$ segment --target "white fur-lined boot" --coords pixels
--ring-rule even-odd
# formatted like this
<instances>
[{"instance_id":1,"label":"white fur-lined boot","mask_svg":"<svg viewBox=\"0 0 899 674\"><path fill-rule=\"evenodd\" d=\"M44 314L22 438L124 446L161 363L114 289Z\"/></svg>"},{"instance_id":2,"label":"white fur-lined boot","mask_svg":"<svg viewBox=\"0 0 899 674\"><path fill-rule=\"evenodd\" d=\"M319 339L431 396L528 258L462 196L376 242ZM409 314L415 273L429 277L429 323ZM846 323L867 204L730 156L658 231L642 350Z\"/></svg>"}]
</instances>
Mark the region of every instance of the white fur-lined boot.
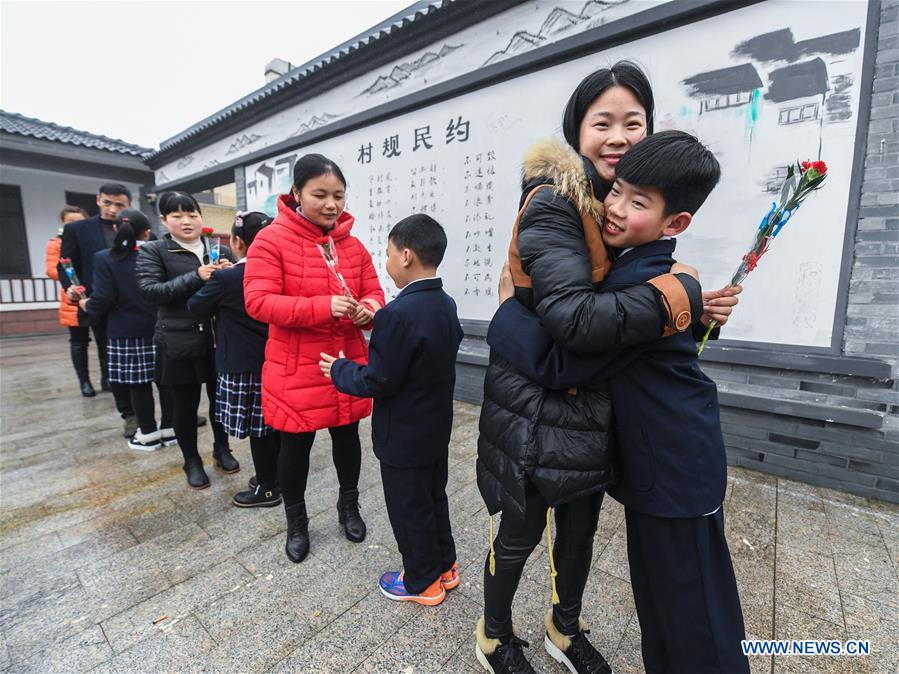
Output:
<instances>
[{"instance_id":1,"label":"white fur-lined boot","mask_svg":"<svg viewBox=\"0 0 899 674\"><path fill-rule=\"evenodd\" d=\"M587 640L586 635L590 632L583 619L579 618L578 631L573 635L562 634L554 624L552 607L550 608L545 619L546 633L544 639L544 647L548 654L555 660L566 667L573 674L612 674L612 669L598 650Z\"/></svg>"},{"instance_id":2,"label":"white fur-lined boot","mask_svg":"<svg viewBox=\"0 0 899 674\"><path fill-rule=\"evenodd\" d=\"M476 657L485 670L494 674L537 674L527 660L522 649L529 646L528 642L521 639L517 636L518 632L513 626L513 635L505 639L487 637L485 629L485 620L482 616L477 623L476 632Z\"/></svg>"}]
</instances>

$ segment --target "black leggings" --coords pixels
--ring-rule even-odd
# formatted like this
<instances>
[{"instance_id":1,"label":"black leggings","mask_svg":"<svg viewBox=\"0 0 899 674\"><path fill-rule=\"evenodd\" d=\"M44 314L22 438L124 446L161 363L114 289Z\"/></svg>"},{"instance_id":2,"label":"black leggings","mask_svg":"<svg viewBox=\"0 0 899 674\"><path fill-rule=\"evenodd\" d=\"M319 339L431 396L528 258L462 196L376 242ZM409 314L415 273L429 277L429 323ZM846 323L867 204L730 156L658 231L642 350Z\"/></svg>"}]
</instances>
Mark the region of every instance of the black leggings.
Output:
<instances>
[{"instance_id":1,"label":"black leggings","mask_svg":"<svg viewBox=\"0 0 899 674\"><path fill-rule=\"evenodd\" d=\"M144 434L148 434L157 430L157 425L155 419L155 410L152 383L121 385L127 392L130 398L131 405L135 413L140 431ZM168 428L172 426L173 404L171 391L168 387L158 386L161 410L161 422L159 427Z\"/></svg>"},{"instance_id":2,"label":"black leggings","mask_svg":"<svg viewBox=\"0 0 899 674\"><path fill-rule=\"evenodd\" d=\"M258 483L262 488L269 488L277 485L277 476L280 434L277 430L271 434L263 437L250 437L250 449Z\"/></svg>"},{"instance_id":3,"label":"black leggings","mask_svg":"<svg viewBox=\"0 0 899 674\"><path fill-rule=\"evenodd\" d=\"M512 603L526 562L544 534L548 505L534 486L529 483L524 521L503 517L494 545L495 553L495 575L490 575L488 554L484 571L485 630L488 637L499 638L512 635ZM555 537L553 555L557 575L555 583L560 602L552 607L555 626L564 634L571 636L577 632L584 591L592 562L593 542L604 493L600 492L579 498L555 508Z\"/></svg>"},{"instance_id":4,"label":"black leggings","mask_svg":"<svg viewBox=\"0 0 899 674\"><path fill-rule=\"evenodd\" d=\"M197 446L197 412L200 401L201 383L191 383L170 386L173 400L173 426L175 434L185 460L200 458ZM207 384L206 388L209 405L209 420L214 436L214 452L228 449L229 445L228 437L221 424L215 421L214 411L215 401L215 394L214 385Z\"/></svg>"},{"instance_id":5,"label":"black leggings","mask_svg":"<svg viewBox=\"0 0 899 674\"><path fill-rule=\"evenodd\" d=\"M278 482L286 506L290 506L304 501L305 490L308 476L311 450L315 436L315 431L303 433L281 433L281 448L278 457ZM348 425L328 429L332 442L332 457L336 470L341 492L357 488L361 467L361 445L358 429L358 421Z\"/></svg>"}]
</instances>

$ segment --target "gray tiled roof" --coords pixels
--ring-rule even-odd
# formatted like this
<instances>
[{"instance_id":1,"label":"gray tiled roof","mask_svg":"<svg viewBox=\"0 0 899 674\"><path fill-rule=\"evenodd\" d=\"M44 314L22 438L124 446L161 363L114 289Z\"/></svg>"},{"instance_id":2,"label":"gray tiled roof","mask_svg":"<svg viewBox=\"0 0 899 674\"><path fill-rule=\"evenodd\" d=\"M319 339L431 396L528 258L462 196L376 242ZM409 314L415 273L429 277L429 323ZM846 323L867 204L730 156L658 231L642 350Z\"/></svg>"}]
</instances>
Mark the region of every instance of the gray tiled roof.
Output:
<instances>
[{"instance_id":1,"label":"gray tiled roof","mask_svg":"<svg viewBox=\"0 0 899 674\"><path fill-rule=\"evenodd\" d=\"M90 133L25 116L0 110L0 132L74 145L144 158L152 153L153 149L140 146L104 136Z\"/></svg>"},{"instance_id":2,"label":"gray tiled roof","mask_svg":"<svg viewBox=\"0 0 899 674\"><path fill-rule=\"evenodd\" d=\"M201 132L259 103L274 94L292 85L313 72L332 65L360 48L390 37L418 19L454 4L458 0L418 0L405 9L373 27L312 60L293 68L287 73L172 137L162 141L156 154L181 143Z\"/></svg>"}]
</instances>

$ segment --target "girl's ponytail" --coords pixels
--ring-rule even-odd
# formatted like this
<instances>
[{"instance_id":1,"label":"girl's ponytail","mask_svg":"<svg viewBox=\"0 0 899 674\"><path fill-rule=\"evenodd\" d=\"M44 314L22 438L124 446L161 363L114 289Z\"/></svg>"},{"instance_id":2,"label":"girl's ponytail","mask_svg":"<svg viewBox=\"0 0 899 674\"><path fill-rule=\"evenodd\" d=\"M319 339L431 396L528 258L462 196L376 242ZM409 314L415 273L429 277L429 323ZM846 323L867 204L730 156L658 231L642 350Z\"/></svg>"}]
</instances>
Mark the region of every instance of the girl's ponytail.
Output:
<instances>
[{"instance_id":1,"label":"girl's ponytail","mask_svg":"<svg viewBox=\"0 0 899 674\"><path fill-rule=\"evenodd\" d=\"M148 218L140 211L136 209L125 209L119 213L116 223L116 233L111 250L112 256L120 260L125 258L136 248L138 237L142 239L145 232L151 228Z\"/></svg>"}]
</instances>

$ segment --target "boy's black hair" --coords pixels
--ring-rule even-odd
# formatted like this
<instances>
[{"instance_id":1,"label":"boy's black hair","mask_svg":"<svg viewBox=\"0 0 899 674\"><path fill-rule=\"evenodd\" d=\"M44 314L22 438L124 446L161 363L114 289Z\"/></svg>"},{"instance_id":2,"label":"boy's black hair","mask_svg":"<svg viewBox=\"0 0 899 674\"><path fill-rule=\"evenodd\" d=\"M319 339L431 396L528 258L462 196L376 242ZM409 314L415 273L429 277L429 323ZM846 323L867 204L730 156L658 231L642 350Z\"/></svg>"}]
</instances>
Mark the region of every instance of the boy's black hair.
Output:
<instances>
[{"instance_id":1,"label":"boy's black hair","mask_svg":"<svg viewBox=\"0 0 899 674\"><path fill-rule=\"evenodd\" d=\"M186 212L196 211L197 213L201 213L200 206L194 197L186 192L176 191L164 192L159 198L158 207L160 215L164 217L169 214L180 210Z\"/></svg>"},{"instance_id":2,"label":"boy's black hair","mask_svg":"<svg viewBox=\"0 0 899 674\"><path fill-rule=\"evenodd\" d=\"M657 133L638 143L623 155L616 167L616 177L633 185L658 189L663 195L666 215L682 212L693 214L699 209L720 179L720 166L713 153L695 137L682 131L670 130Z\"/></svg>"},{"instance_id":3,"label":"boy's black hair","mask_svg":"<svg viewBox=\"0 0 899 674\"><path fill-rule=\"evenodd\" d=\"M98 190L98 194L106 194L112 196L123 195L127 197L130 203L132 199L132 195L129 189L125 186L119 183L103 183Z\"/></svg>"},{"instance_id":4,"label":"boy's black hair","mask_svg":"<svg viewBox=\"0 0 899 674\"><path fill-rule=\"evenodd\" d=\"M393 226L388 235L388 239L398 249L408 248L414 252L424 266L436 269L442 261L447 247L447 238L443 227L431 217L425 214L414 214L401 220Z\"/></svg>"},{"instance_id":5,"label":"boy's black hair","mask_svg":"<svg viewBox=\"0 0 899 674\"><path fill-rule=\"evenodd\" d=\"M343 184L345 188L347 184L345 177L337 164L323 155L315 153L302 156L294 165L293 180L293 185L298 191L302 190L303 185L311 179L326 174L334 174Z\"/></svg>"},{"instance_id":6,"label":"boy's black hair","mask_svg":"<svg viewBox=\"0 0 899 674\"><path fill-rule=\"evenodd\" d=\"M116 222L116 234L111 249L111 254L117 259L122 259L128 256L135 248L137 241L137 237L141 237L147 230L151 230L150 222L146 215L137 209L125 209L118 214Z\"/></svg>"},{"instance_id":7,"label":"boy's black hair","mask_svg":"<svg viewBox=\"0 0 899 674\"><path fill-rule=\"evenodd\" d=\"M232 235L240 238L249 249L258 233L273 220L266 214L259 212L254 212L244 213L238 212L237 216L231 230Z\"/></svg>"},{"instance_id":8,"label":"boy's black hair","mask_svg":"<svg viewBox=\"0 0 899 674\"><path fill-rule=\"evenodd\" d=\"M653 131L654 97L649 80L639 66L630 61L622 60L610 67L597 70L585 77L571 95L567 103L563 116L563 134L569 145L577 151L580 151L579 145L580 127L586 113L592 102L608 89L614 86L622 86L631 90L644 109L646 116L646 134L651 135Z\"/></svg>"}]
</instances>

